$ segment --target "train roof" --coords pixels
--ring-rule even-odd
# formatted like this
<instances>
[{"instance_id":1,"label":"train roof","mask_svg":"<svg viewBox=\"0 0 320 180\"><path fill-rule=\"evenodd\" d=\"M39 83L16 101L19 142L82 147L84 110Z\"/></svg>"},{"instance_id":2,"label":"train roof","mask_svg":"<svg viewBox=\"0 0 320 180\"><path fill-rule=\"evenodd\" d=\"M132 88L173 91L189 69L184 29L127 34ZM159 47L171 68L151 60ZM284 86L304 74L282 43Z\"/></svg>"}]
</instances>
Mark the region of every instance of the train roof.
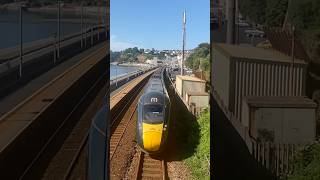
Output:
<instances>
[{"instance_id":1,"label":"train roof","mask_svg":"<svg viewBox=\"0 0 320 180\"><path fill-rule=\"evenodd\" d=\"M165 93L164 85L163 81L162 77L163 79L162 72L163 72L162 69L160 69L155 72L154 73L151 77L148 83L147 90L146 88L146 93L151 92L156 92Z\"/></svg>"}]
</instances>

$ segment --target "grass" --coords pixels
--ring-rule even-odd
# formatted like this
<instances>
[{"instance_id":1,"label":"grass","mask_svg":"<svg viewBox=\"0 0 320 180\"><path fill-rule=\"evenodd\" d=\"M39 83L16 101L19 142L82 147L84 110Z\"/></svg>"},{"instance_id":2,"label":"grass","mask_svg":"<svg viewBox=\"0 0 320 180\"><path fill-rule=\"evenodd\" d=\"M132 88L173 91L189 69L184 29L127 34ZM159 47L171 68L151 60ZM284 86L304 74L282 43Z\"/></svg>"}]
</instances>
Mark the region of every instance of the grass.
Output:
<instances>
[{"instance_id":1,"label":"grass","mask_svg":"<svg viewBox=\"0 0 320 180\"><path fill-rule=\"evenodd\" d=\"M184 160L184 161L191 170L192 171L192 175L194 179L210 179L210 163L209 165L210 159L210 113L208 110L204 110L198 118L197 116L197 120L199 124L200 134L200 138L199 143L194 154L188 158ZM191 130L190 134L194 133L195 132Z\"/></svg>"},{"instance_id":2,"label":"grass","mask_svg":"<svg viewBox=\"0 0 320 180\"><path fill-rule=\"evenodd\" d=\"M210 179L210 172L209 174L210 166L209 164L210 160L210 113L209 109L203 112L199 117L195 117L185 106L179 97L175 93L174 89L169 87L169 82L166 76L165 80L170 98L171 104L170 128L169 132L166 156L166 160L169 162L174 161L182 161L184 165L186 165L191 172L192 179Z\"/></svg>"},{"instance_id":3,"label":"grass","mask_svg":"<svg viewBox=\"0 0 320 180\"><path fill-rule=\"evenodd\" d=\"M292 175L287 179L292 180L319 180L320 178L320 142L314 142L313 144L307 145L297 153L296 157L294 159L294 171Z\"/></svg>"}]
</instances>

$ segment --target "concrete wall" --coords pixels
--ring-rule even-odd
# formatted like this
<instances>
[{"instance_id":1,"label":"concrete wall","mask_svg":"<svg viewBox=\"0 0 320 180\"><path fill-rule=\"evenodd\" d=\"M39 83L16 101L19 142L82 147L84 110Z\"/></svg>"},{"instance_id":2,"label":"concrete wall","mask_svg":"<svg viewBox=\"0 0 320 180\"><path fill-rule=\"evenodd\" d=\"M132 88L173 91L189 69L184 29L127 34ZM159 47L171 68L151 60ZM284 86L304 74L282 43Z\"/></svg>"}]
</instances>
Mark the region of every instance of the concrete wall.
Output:
<instances>
[{"instance_id":1,"label":"concrete wall","mask_svg":"<svg viewBox=\"0 0 320 180\"><path fill-rule=\"evenodd\" d=\"M252 95L259 96L305 96L305 83L306 65L295 65L294 72L296 81L293 85L294 92L291 95L290 89L291 85L290 76L290 63L282 63L263 61L254 60L236 59L232 59L231 75L229 108L241 121L241 110L242 100L244 96L248 96ZM226 78L222 78L220 79L226 81ZM222 65L221 68L216 69L222 69Z\"/></svg>"},{"instance_id":2,"label":"concrete wall","mask_svg":"<svg viewBox=\"0 0 320 180\"><path fill-rule=\"evenodd\" d=\"M179 95L182 96L182 86L183 88L182 84L183 82L181 78L176 78L176 88L178 92Z\"/></svg>"},{"instance_id":3,"label":"concrete wall","mask_svg":"<svg viewBox=\"0 0 320 180\"><path fill-rule=\"evenodd\" d=\"M182 95L182 97L185 97L187 92L205 92L205 82L188 81L184 80L183 79Z\"/></svg>"},{"instance_id":4,"label":"concrete wall","mask_svg":"<svg viewBox=\"0 0 320 180\"><path fill-rule=\"evenodd\" d=\"M185 80L181 78L177 77L176 80L176 88L178 92L179 95L185 99L187 91L188 92L205 92L205 86L206 88L205 82L199 82L195 81Z\"/></svg>"},{"instance_id":5,"label":"concrete wall","mask_svg":"<svg viewBox=\"0 0 320 180\"><path fill-rule=\"evenodd\" d=\"M241 123L244 127L248 127L249 129L249 124L250 112L250 108L246 102L247 101L243 101L242 103L242 107L240 108L242 108L241 119L242 119Z\"/></svg>"},{"instance_id":6,"label":"concrete wall","mask_svg":"<svg viewBox=\"0 0 320 180\"><path fill-rule=\"evenodd\" d=\"M191 103L195 103L196 107L203 108L208 107L209 103L209 95L207 96L190 96L188 102L189 106Z\"/></svg>"},{"instance_id":7,"label":"concrete wall","mask_svg":"<svg viewBox=\"0 0 320 180\"><path fill-rule=\"evenodd\" d=\"M212 48L212 60L211 77L214 88L217 92L223 101L225 105L229 108L229 92L230 74L230 63L229 58L220 53L222 52L215 50L217 49Z\"/></svg>"},{"instance_id":8,"label":"concrete wall","mask_svg":"<svg viewBox=\"0 0 320 180\"><path fill-rule=\"evenodd\" d=\"M315 139L316 132L315 129L315 109L299 108L260 108L255 111L254 116L255 123L256 127L256 133L258 137L262 135L259 132L259 130L266 129L272 134L273 132L274 138L274 143L302 143L311 141Z\"/></svg>"}]
</instances>

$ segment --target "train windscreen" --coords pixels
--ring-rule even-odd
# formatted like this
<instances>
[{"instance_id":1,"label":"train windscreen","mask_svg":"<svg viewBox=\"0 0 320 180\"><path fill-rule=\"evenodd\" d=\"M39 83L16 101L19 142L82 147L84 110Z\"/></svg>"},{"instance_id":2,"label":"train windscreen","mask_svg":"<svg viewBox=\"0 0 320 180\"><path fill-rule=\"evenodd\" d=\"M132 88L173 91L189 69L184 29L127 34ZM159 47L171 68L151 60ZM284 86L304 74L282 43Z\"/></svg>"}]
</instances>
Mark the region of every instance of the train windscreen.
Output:
<instances>
[{"instance_id":1,"label":"train windscreen","mask_svg":"<svg viewBox=\"0 0 320 180\"><path fill-rule=\"evenodd\" d=\"M144 108L144 116L143 120L145 123L156 124L163 123L163 116L164 118L163 111L163 107L159 105L145 105Z\"/></svg>"}]
</instances>

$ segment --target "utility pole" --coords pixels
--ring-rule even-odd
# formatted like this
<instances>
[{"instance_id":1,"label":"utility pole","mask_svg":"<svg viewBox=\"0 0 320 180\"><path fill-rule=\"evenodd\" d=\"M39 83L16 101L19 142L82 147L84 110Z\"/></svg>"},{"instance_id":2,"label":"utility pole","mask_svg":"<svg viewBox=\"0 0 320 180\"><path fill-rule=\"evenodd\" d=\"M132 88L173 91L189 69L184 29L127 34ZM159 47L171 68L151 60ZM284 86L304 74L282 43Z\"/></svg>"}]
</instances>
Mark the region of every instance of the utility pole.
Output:
<instances>
[{"instance_id":1,"label":"utility pole","mask_svg":"<svg viewBox=\"0 0 320 180\"><path fill-rule=\"evenodd\" d=\"M97 2L98 4L98 8L97 21L98 19L97 26L97 41L99 41L100 37L100 30L101 18L100 17L101 13L101 9L100 9L102 2L101 4L101 0Z\"/></svg>"},{"instance_id":2,"label":"utility pole","mask_svg":"<svg viewBox=\"0 0 320 180\"><path fill-rule=\"evenodd\" d=\"M186 22L186 11L184 11L183 16L183 40L182 53L181 66L181 70L180 75L183 75L184 67L183 65L185 56L185 51L184 53L185 49L186 34L185 30L186 32L186 26L185 28Z\"/></svg>"},{"instance_id":3,"label":"utility pole","mask_svg":"<svg viewBox=\"0 0 320 180\"><path fill-rule=\"evenodd\" d=\"M239 0L235 0L235 13L236 19L235 17L236 21L235 19L236 25L236 44L239 44L240 38L240 25L239 27L240 17L239 4Z\"/></svg>"},{"instance_id":4,"label":"utility pole","mask_svg":"<svg viewBox=\"0 0 320 180\"><path fill-rule=\"evenodd\" d=\"M86 48L87 46L87 16L86 7L84 10L84 25L85 35L84 42Z\"/></svg>"},{"instance_id":5,"label":"utility pole","mask_svg":"<svg viewBox=\"0 0 320 180\"><path fill-rule=\"evenodd\" d=\"M221 0L218 0L218 10L217 14L219 15L217 15L218 21L219 31L221 31L222 23L222 14L221 7L222 9Z\"/></svg>"},{"instance_id":6,"label":"utility pole","mask_svg":"<svg viewBox=\"0 0 320 180\"><path fill-rule=\"evenodd\" d=\"M289 20L289 9L291 6L292 0L288 0L287 8L285 17L282 28L284 30L285 29L287 24Z\"/></svg>"},{"instance_id":7,"label":"utility pole","mask_svg":"<svg viewBox=\"0 0 320 180\"><path fill-rule=\"evenodd\" d=\"M53 52L54 58L53 56L54 60L53 63L56 64L56 58L57 60L56 55L56 51L57 37L55 32L53 35L54 40L53 45Z\"/></svg>"},{"instance_id":8,"label":"utility pole","mask_svg":"<svg viewBox=\"0 0 320 180\"><path fill-rule=\"evenodd\" d=\"M61 6L60 5L60 1L58 1L58 27L57 31L58 37L58 44L57 57L59 60L60 56L60 35L61 37L60 30L60 10Z\"/></svg>"},{"instance_id":9,"label":"utility pole","mask_svg":"<svg viewBox=\"0 0 320 180\"><path fill-rule=\"evenodd\" d=\"M23 36L22 31L23 33L22 29L23 31L22 26L22 5L20 5L20 59L19 72L20 79L22 76L22 64L23 48Z\"/></svg>"},{"instance_id":10,"label":"utility pole","mask_svg":"<svg viewBox=\"0 0 320 180\"><path fill-rule=\"evenodd\" d=\"M90 35L91 33L91 47L93 44L93 36L94 32L93 34L93 28L94 24L91 24L91 28L89 29L91 29L90 33L91 31Z\"/></svg>"},{"instance_id":11,"label":"utility pole","mask_svg":"<svg viewBox=\"0 0 320 180\"><path fill-rule=\"evenodd\" d=\"M235 42L235 0L227 0L227 7L228 11L227 16L228 23L227 24L227 43L230 44L234 44Z\"/></svg>"},{"instance_id":12,"label":"utility pole","mask_svg":"<svg viewBox=\"0 0 320 180\"><path fill-rule=\"evenodd\" d=\"M294 96L294 86L295 76L294 65L295 57L294 53L295 47L295 28L293 24L292 27L292 37L291 52L292 61L291 66L291 95Z\"/></svg>"},{"instance_id":13,"label":"utility pole","mask_svg":"<svg viewBox=\"0 0 320 180\"><path fill-rule=\"evenodd\" d=\"M108 11L110 8L110 1L107 1L107 4L105 10L105 17L106 15L105 20L105 27L106 39L111 38L109 37L110 35L109 29L110 30L109 28L110 22L109 16L110 12L109 14Z\"/></svg>"},{"instance_id":14,"label":"utility pole","mask_svg":"<svg viewBox=\"0 0 320 180\"><path fill-rule=\"evenodd\" d=\"M83 1L81 4L81 48L83 48Z\"/></svg>"},{"instance_id":15,"label":"utility pole","mask_svg":"<svg viewBox=\"0 0 320 180\"><path fill-rule=\"evenodd\" d=\"M117 75L117 64L115 65L116 75L116 79L115 77L116 81L116 88L117 86L117 80L118 82Z\"/></svg>"}]
</instances>

